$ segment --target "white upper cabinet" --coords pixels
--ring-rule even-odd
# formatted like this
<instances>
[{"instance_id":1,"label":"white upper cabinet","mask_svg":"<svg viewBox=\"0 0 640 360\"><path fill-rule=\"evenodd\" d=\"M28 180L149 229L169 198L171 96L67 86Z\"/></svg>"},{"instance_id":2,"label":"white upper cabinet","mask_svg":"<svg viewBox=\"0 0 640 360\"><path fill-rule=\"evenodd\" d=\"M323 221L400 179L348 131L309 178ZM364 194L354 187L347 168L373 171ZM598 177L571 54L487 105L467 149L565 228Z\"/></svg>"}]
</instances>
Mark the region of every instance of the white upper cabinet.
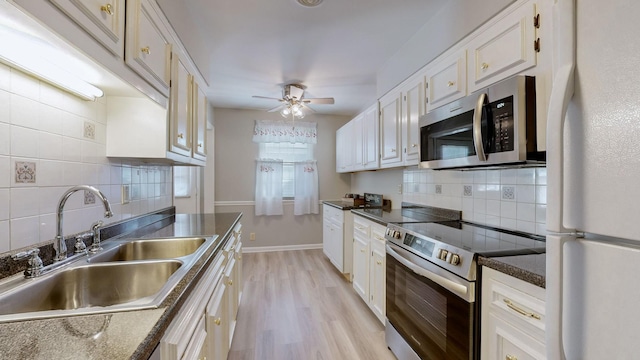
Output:
<instances>
[{"instance_id":1,"label":"white upper cabinet","mask_svg":"<svg viewBox=\"0 0 640 360\"><path fill-rule=\"evenodd\" d=\"M502 18L495 24L472 40L468 45L469 60L468 65L468 87L470 93L487 86L495 82L521 72L536 65L536 26L534 22L536 14L536 6L533 2L524 5Z\"/></svg>"},{"instance_id":2,"label":"white upper cabinet","mask_svg":"<svg viewBox=\"0 0 640 360\"><path fill-rule=\"evenodd\" d=\"M194 103L193 106L193 120L192 118L194 132L193 137L194 141L193 152L193 157L198 159L205 160L207 155L206 131L207 101L205 94L195 81L192 90L194 95L193 98Z\"/></svg>"},{"instance_id":3,"label":"white upper cabinet","mask_svg":"<svg viewBox=\"0 0 640 360\"><path fill-rule=\"evenodd\" d=\"M417 165L419 161L420 151L419 143L420 139L419 126L419 117L425 114L426 105L425 90L425 77L422 73L410 79L402 85L402 143L404 159L403 164L407 166L413 165Z\"/></svg>"},{"instance_id":4,"label":"white upper cabinet","mask_svg":"<svg viewBox=\"0 0 640 360\"><path fill-rule=\"evenodd\" d=\"M401 93L395 89L379 99L380 111L380 150L381 154L380 161L380 167L384 168L402 165L403 160L401 147L402 135L401 127L402 123L401 118Z\"/></svg>"},{"instance_id":5,"label":"white upper cabinet","mask_svg":"<svg viewBox=\"0 0 640 360\"><path fill-rule=\"evenodd\" d=\"M466 50L462 49L438 61L433 65L429 65L428 71L428 87L429 91L428 102L428 111L432 110L438 107L466 96Z\"/></svg>"},{"instance_id":6,"label":"white upper cabinet","mask_svg":"<svg viewBox=\"0 0 640 360\"><path fill-rule=\"evenodd\" d=\"M155 9L150 5L149 0L127 0L127 47L125 55L125 62L159 91L165 95L169 96L171 45L167 31Z\"/></svg>"},{"instance_id":7,"label":"white upper cabinet","mask_svg":"<svg viewBox=\"0 0 640 360\"><path fill-rule=\"evenodd\" d=\"M379 151L379 130L378 105L377 103L364 111L362 115L363 117L363 166L365 170L378 169L380 156Z\"/></svg>"},{"instance_id":8,"label":"white upper cabinet","mask_svg":"<svg viewBox=\"0 0 640 360\"><path fill-rule=\"evenodd\" d=\"M122 58L124 54L125 5L125 0L49 0L55 5L112 53Z\"/></svg>"},{"instance_id":9,"label":"white upper cabinet","mask_svg":"<svg viewBox=\"0 0 640 360\"><path fill-rule=\"evenodd\" d=\"M336 171L339 173L349 172L353 171L354 161L353 122L349 122L336 131Z\"/></svg>"},{"instance_id":10,"label":"white upper cabinet","mask_svg":"<svg viewBox=\"0 0 640 360\"><path fill-rule=\"evenodd\" d=\"M353 147L354 161L352 170L355 171L364 170L364 159L365 155L364 150L364 114L361 113L353 119L351 120L353 137L351 142Z\"/></svg>"},{"instance_id":11,"label":"white upper cabinet","mask_svg":"<svg viewBox=\"0 0 640 360\"><path fill-rule=\"evenodd\" d=\"M172 77L170 103L170 151L179 154L187 156L191 156L192 144L192 108L193 104L192 97L192 76L189 72L186 66L177 53L173 53L172 58Z\"/></svg>"}]
</instances>

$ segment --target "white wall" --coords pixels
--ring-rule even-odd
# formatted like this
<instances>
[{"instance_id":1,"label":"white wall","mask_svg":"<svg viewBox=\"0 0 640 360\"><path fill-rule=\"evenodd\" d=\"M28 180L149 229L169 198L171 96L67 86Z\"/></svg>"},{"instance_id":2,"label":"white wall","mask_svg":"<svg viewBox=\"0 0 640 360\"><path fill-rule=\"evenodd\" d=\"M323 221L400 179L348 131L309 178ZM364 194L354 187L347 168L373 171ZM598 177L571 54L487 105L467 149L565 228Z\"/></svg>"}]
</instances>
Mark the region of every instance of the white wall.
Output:
<instances>
[{"instance_id":1,"label":"white wall","mask_svg":"<svg viewBox=\"0 0 640 360\"><path fill-rule=\"evenodd\" d=\"M399 51L392 55L383 67L377 72L377 94L378 98L383 95L445 51L492 17L515 0L449 0L447 4L404 44Z\"/></svg>"},{"instance_id":2,"label":"white wall","mask_svg":"<svg viewBox=\"0 0 640 360\"><path fill-rule=\"evenodd\" d=\"M504 228L539 234L546 234L546 196L547 174L546 168L530 168L495 170L451 171L436 171L412 167L404 170L404 201L420 204L462 211L463 220Z\"/></svg>"},{"instance_id":3,"label":"white wall","mask_svg":"<svg viewBox=\"0 0 640 360\"><path fill-rule=\"evenodd\" d=\"M216 212L243 211L243 237L245 246L252 247L322 244L322 214L298 216L293 216L293 205L285 201L284 216L264 216L254 217L255 171L255 161L258 155L258 145L252 141L255 119L281 120L279 113L270 113L263 111L215 108L215 208ZM318 125L318 143L316 147L316 158L318 162L319 178L319 199L339 199L350 190L351 174L337 174L335 170L335 131L351 119L344 116L321 115L309 114L303 121L315 121ZM250 241L248 235L252 232L256 234L256 240Z\"/></svg>"},{"instance_id":4,"label":"white wall","mask_svg":"<svg viewBox=\"0 0 640 360\"><path fill-rule=\"evenodd\" d=\"M64 214L64 234L68 235L89 229L91 224L100 219L108 223L145 213L172 205L172 172L170 166L147 166L106 158L107 99L102 98L95 102L85 101L4 65L0 65L0 253L25 247L54 238L56 234L55 213L60 196L71 186L85 184L96 186L110 199L114 215L111 219L103 219L104 210L101 203L84 205L84 196L80 193L73 194L67 203ZM33 168L33 182L21 182L16 177L16 167L17 163L26 163ZM124 206L120 204L121 184L130 184L132 201Z\"/></svg>"}]
</instances>

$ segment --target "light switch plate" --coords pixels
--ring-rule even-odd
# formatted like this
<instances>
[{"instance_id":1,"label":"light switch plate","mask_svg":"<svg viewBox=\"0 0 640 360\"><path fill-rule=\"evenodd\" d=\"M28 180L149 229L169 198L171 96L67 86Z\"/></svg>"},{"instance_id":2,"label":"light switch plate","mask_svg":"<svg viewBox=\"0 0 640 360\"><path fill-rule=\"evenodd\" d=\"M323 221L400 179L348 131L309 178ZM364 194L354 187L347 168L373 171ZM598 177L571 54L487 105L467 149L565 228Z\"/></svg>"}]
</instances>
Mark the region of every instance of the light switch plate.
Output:
<instances>
[{"instance_id":1,"label":"light switch plate","mask_svg":"<svg viewBox=\"0 0 640 360\"><path fill-rule=\"evenodd\" d=\"M121 204L126 204L130 203L130 195L131 197L130 190L130 185L122 185L121 192Z\"/></svg>"}]
</instances>

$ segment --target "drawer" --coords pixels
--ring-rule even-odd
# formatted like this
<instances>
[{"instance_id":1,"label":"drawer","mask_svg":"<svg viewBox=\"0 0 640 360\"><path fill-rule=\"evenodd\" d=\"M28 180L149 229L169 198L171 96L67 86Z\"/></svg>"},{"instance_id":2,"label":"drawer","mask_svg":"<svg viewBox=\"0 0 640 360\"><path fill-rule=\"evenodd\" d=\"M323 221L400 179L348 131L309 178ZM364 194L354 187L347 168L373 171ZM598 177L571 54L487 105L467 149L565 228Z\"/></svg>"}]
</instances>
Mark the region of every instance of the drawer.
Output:
<instances>
[{"instance_id":1,"label":"drawer","mask_svg":"<svg viewBox=\"0 0 640 360\"><path fill-rule=\"evenodd\" d=\"M489 359L522 360L537 360L546 359L546 350L544 344L529 336L522 331L514 327L499 317L492 314L489 319L491 332L491 337L488 342L489 350L485 357Z\"/></svg>"},{"instance_id":2,"label":"drawer","mask_svg":"<svg viewBox=\"0 0 640 360\"><path fill-rule=\"evenodd\" d=\"M326 220L334 222L338 224L343 224L344 220L344 211L340 209L327 205L323 205L323 220Z\"/></svg>"},{"instance_id":3,"label":"drawer","mask_svg":"<svg viewBox=\"0 0 640 360\"><path fill-rule=\"evenodd\" d=\"M438 107L466 96L466 50L462 50L449 56L437 64L427 72L428 80L428 112Z\"/></svg>"},{"instance_id":4,"label":"drawer","mask_svg":"<svg viewBox=\"0 0 640 360\"><path fill-rule=\"evenodd\" d=\"M378 224L372 223L371 226L371 239L376 241L379 242L385 243L385 237L386 227L383 226Z\"/></svg>"},{"instance_id":5,"label":"drawer","mask_svg":"<svg viewBox=\"0 0 640 360\"><path fill-rule=\"evenodd\" d=\"M357 217L354 217L354 234L360 234L367 238L370 236L371 232L371 222L359 216L355 216Z\"/></svg>"}]
</instances>

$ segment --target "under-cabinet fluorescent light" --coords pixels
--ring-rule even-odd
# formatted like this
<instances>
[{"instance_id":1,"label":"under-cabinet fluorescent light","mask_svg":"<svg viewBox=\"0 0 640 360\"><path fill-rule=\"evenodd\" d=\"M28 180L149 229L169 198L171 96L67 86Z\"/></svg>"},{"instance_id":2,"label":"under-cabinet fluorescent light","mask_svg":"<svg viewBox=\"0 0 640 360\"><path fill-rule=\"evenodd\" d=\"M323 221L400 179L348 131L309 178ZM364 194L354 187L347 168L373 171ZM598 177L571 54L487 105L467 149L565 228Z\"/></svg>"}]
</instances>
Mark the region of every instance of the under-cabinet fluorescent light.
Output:
<instances>
[{"instance_id":1,"label":"under-cabinet fluorescent light","mask_svg":"<svg viewBox=\"0 0 640 360\"><path fill-rule=\"evenodd\" d=\"M15 68L73 94L83 99L94 101L98 97L105 95L102 90L81 79L69 70L64 68L58 64L72 64L78 62L39 38L30 35L4 26L0 26L0 61L11 67Z\"/></svg>"}]
</instances>

